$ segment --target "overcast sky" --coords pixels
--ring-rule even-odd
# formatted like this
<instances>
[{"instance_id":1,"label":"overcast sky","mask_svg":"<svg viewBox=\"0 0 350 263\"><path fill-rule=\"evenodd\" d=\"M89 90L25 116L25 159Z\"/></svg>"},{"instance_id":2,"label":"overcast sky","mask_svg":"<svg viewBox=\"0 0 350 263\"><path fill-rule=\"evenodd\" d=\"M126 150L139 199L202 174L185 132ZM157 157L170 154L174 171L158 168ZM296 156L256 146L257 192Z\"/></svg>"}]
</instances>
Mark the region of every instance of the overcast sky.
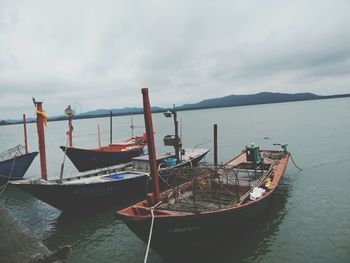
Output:
<instances>
[{"instance_id":1,"label":"overcast sky","mask_svg":"<svg viewBox=\"0 0 350 263\"><path fill-rule=\"evenodd\" d=\"M218 1L165 0L88 1L84 0L32 1L0 0L0 119L20 119L23 112L33 117L32 97L42 101L49 116L61 115L68 104L72 104L82 112L104 108L119 108L131 106L142 107L141 87L149 87L151 104L155 106L170 106L174 103L178 105L234 94L250 94L264 91L293 93L310 92L322 95L350 93L350 1L335 0L331 1L313 0L297 1L266 0Z\"/></svg>"}]
</instances>

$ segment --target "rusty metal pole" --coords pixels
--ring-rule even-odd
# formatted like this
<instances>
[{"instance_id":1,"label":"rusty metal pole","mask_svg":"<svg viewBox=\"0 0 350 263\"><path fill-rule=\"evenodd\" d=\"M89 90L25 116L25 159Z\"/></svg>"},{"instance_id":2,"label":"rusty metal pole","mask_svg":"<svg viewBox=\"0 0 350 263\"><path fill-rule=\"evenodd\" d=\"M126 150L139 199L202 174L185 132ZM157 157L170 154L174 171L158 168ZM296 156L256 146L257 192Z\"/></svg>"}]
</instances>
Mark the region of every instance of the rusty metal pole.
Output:
<instances>
[{"instance_id":1,"label":"rusty metal pole","mask_svg":"<svg viewBox=\"0 0 350 263\"><path fill-rule=\"evenodd\" d=\"M26 120L26 116L27 115L23 114L23 118L24 134L25 150L26 155L28 152L28 148L27 133Z\"/></svg>"},{"instance_id":2,"label":"rusty metal pole","mask_svg":"<svg viewBox=\"0 0 350 263\"><path fill-rule=\"evenodd\" d=\"M214 124L214 164L216 168L218 163L217 148L217 124Z\"/></svg>"},{"instance_id":3,"label":"rusty metal pole","mask_svg":"<svg viewBox=\"0 0 350 263\"><path fill-rule=\"evenodd\" d=\"M159 181L157 168L156 155L154 137L151 110L148 93L148 88L143 88L142 91L143 97L144 117L146 129L147 136L147 140L149 155L149 159L150 167L152 182L152 186L154 197L154 204L157 204L160 200L160 194Z\"/></svg>"},{"instance_id":4,"label":"rusty metal pole","mask_svg":"<svg viewBox=\"0 0 350 263\"><path fill-rule=\"evenodd\" d=\"M36 102L37 110L37 127L39 143L40 162L41 168L41 175L42 179L47 180L47 175L46 156L45 144L44 125L44 117L41 113L43 112L42 106L42 102Z\"/></svg>"}]
</instances>

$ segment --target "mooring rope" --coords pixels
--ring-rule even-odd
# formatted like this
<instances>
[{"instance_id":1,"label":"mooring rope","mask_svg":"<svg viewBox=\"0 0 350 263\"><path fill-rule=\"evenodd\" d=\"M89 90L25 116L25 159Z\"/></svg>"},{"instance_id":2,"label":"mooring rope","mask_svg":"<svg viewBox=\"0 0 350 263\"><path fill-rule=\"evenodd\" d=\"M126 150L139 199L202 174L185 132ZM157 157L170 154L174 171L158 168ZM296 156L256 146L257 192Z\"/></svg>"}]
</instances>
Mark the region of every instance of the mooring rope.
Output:
<instances>
[{"instance_id":1,"label":"mooring rope","mask_svg":"<svg viewBox=\"0 0 350 263\"><path fill-rule=\"evenodd\" d=\"M151 212L152 217L151 222L150 232L149 235L147 247L145 255L144 262L145 263L147 262L148 255L151 242L152 232L153 232L154 218L154 212L153 212L156 207L161 204L161 201L159 202L155 205L154 206L149 208Z\"/></svg>"},{"instance_id":2,"label":"mooring rope","mask_svg":"<svg viewBox=\"0 0 350 263\"><path fill-rule=\"evenodd\" d=\"M207 144L211 142L211 140L207 140L209 141L206 141L202 143L195 145L193 149L198 149L196 148L205 144Z\"/></svg>"},{"instance_id":3,"label":"mooring rope","mask_svg":"<svg viewBox=\"0 0 350 263\"><path fill-rule=\"evenodd\" d=\"M63 158L63 161L61 165L60 176L60 181L62 184L63 179L63 175L64 167L65 159L68 146L69 139L69 135L67 133L67 138L66 145Z\"/></svg>"},{"instance_id":4,"label":"mooring rope","mask_svg":"<svg viewBox=\"0 0 350 263\"><path fill-rule=\"evenodd\" d=\"M290 156L293 163L295 167L301 171L304 169L301 168L295 163L291 153L290 152Z\"/></svg>"}]
</instances>

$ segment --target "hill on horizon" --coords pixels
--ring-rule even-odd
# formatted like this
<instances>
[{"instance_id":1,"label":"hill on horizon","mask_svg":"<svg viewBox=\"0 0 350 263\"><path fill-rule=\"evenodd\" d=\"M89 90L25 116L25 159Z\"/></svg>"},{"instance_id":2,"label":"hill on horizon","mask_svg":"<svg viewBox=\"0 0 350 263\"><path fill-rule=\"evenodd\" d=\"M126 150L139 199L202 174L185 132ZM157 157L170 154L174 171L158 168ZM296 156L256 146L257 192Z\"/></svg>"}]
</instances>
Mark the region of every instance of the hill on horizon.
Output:
<instances>
[{"instance_id":1,"label":"hill on horizon","mask_svg":"<svg viewBox=\"0 0 350 263\"><path fill-rule=\"evenodd\" d=\"M206 99L197 103L187 104L175 107L179 111L186 110L205 109L209 108L230 107L249 105L261 104L276 103L296 101L324 99L346 97L350 97L350 94L346 94L323 96L310 93L294 93L296 94L286 93L260 92L260 93L244 95L230 95L218 98ZM113 116L135 114L139 114L143 113L143 108L131 107L126 107L119 109L101 109L85 112L75 116L74 119L91 118L96 118L110 115L111 110ZM21 123L21 120L0 120L0 125ZM66 116L62 115L60 116L55 116L48 119L51 121L66 120ZM162 112L172 107L164 108L160 107L152 107L152 112ZM29 119L28 122L33 122L33 119Z\"/></svg>"}]
</instances>

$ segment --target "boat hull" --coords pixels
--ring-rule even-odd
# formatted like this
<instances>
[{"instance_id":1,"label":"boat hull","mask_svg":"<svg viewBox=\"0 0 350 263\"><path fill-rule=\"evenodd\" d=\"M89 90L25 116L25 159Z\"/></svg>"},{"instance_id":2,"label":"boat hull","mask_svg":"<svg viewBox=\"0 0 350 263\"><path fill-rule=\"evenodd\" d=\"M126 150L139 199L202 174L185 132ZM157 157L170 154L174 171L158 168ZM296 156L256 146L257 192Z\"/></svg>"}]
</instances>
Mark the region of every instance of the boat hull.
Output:
<instances>
[{"instance_id":1,"label":"boat hull","mask_svg":"<svg viewBox=\"0 0 350 263\"><path fill-rule=\"evenodd\" d=\"M209 251L213 246L220 247L228 240L237 237L237 233L264 212L269 201L284 174L289 158L289 153L285 151L260 151L267 157L264 161L266 165L271 164L271 167L267 166L262 176L254 185L254 189L263 184L265 192L258 197L254 198L252 185L240 186L242 192L238 203L230 205L223 205L223 209L219 207L214 195L210 195L210 188L213 194L217 185L213 179L209 184L200 185L198 180L196 186L192 181L179 185L177 189L171 189L161 194L162 204L154 209L153 215L150 211L151 207L146 201L138 203L117 212L116 217L124 221L135 234L147 244L151 227L152 217L154 217L154 222L152 234L151 248L164 258L169 258L173 259L180 255L190 254L197 255L194 251ZM224 165L228 167L235 167L237 173L241 172L252 164L247 161L245 152L243 152ZM231 191L235 188L228 188L229 184L224 183L221 188L225 191ZM199 200L200 194L195 198L193 186L198 194L203 190L204 198ZM178 194L179 206L174 206Z\"/></svg>"},{"instance_id":2,"label":"boat hull","mask_svg":"<svg viewBox=\"0 0 350 263\"><path fill-rule=\"evenodd\" d=\"M113 181L101 183L61 184L57 183L53 184L44 184L22 183L19 181L14 183L17 187L35 197L52 206L64 211L72 212L85 210L88 211L108 206L121 207L126 206L131 203L142 199L145 197L146 185L149 177L145 175L126 180Z\"/></svg>"},{"instance_id":3,"label":"boat hull","mask_svg":"<svg viewBox=\"0 0 350 263\"><path fill-rule=\"evenodd\" d=\"M4 161L0 162L0 182L15 180L19 180L23 178L24 175L33 161L36 156L37 156L38 152L32 152Z\"/></svg>"},{"instance_id":4,"label":"boat hull","mask_svg":"<svg viewBox=\"0 0 350 263\"><path fill-rule=\"evenodd\" d=\"M215 244L216 246L222 244L227 240L235 237L236 231L248 226L267 206L270 196L267 196L266 198L249 206L229 210L214 214L210 213L191 216L166 218L156 217L154 221L151 244L151 248L164 258L169 258L173 259L179 256L179 251L181 251L181 255L192 254L196 251L206 251L202 249L210 249ZM150 232L151 218L140 221L131 220L117 216L124 221L131 230L142 240L147 244Z\"/></svg>"},{"instance_id":5,"label":"boat hull","mask_svg":"<svg viewBox=\"0 0 350 263\"><path fill-rule=\"evenodd\" d=\"M60 147L64 152L65 150L67 155L79 172L81 172L120 164L130 162L133 157L140 156L143 152L143 148L136 149L128 151L113 152L111 151L104 151L85 149L78 148L72 147L66 147L62 146Z\"/></svg>"}]
</instances>

